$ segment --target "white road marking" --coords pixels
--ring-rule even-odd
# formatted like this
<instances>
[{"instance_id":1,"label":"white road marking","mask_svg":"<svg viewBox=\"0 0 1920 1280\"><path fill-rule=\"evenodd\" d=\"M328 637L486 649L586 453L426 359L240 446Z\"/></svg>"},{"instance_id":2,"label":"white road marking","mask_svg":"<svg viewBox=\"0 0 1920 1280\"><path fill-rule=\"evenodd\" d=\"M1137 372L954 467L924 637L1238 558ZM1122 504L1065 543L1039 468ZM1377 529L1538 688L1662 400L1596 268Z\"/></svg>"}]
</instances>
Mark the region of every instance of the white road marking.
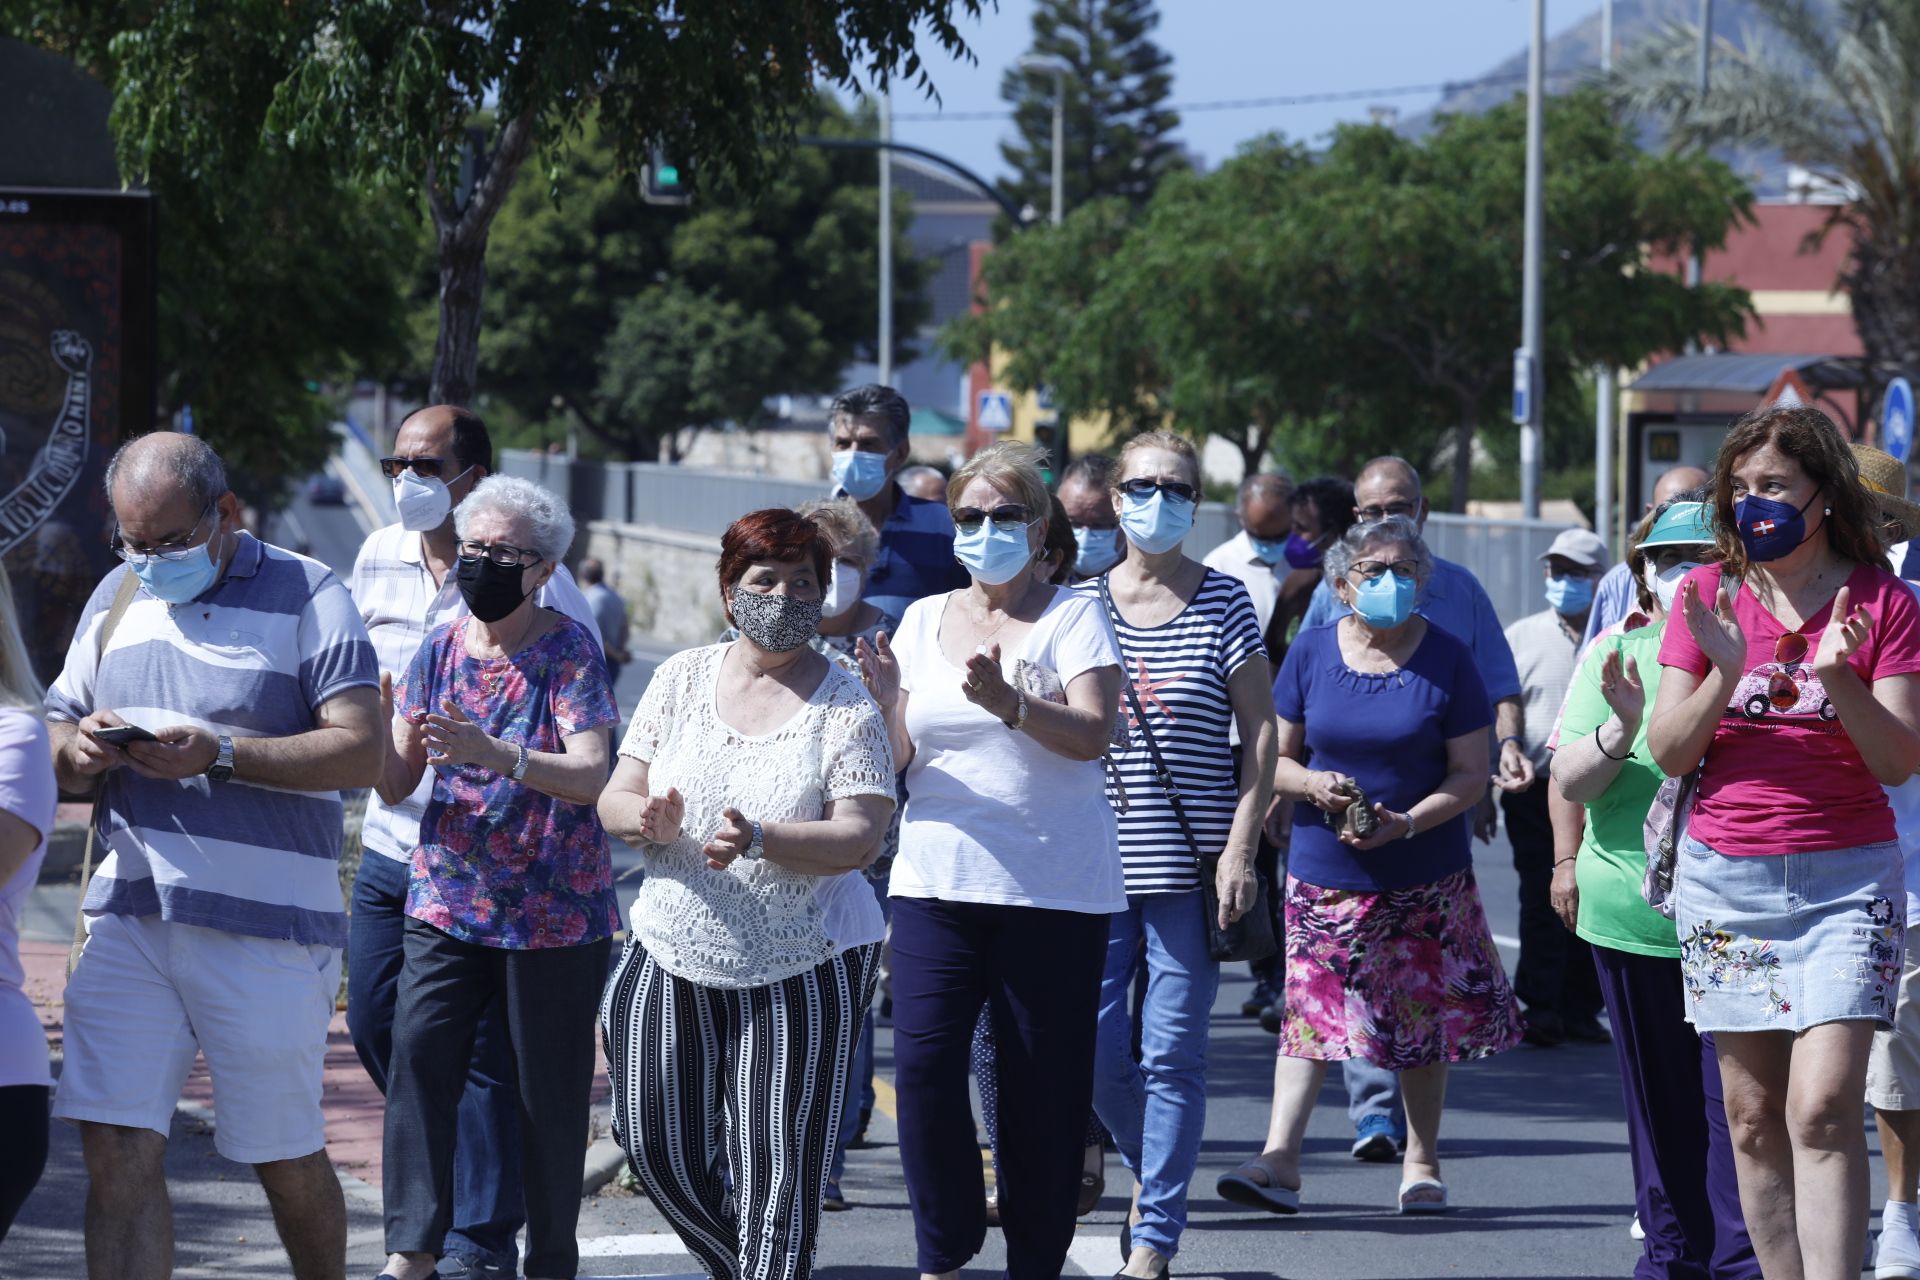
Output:
<instances>
[{"instance_id":1,"label":"white road marking","mask_svg":"<svg viewBox=\"0 0 1920 1280\"><path fill-rule=\"evenodd\" d=\"M1519 939L1494 932L1491 936L1496 945L1514 951L1519 951L1520 945Z\"/></svg>"},{"instance_id":2,"label":"white road marking","mask_svg":"<svg viewBox=\"0 0 1920 1280\"><path fill-rule=\"evenodd\" d=\"M1076 1267L1079 1274L1091 1276L1109 1275L1118 1269L1118 1231L1112 1227L1103 1227L1095 1234L1088 1232L1077 1233L1067 1252L1068 1274Z\"/></svg>"},{"instance_id":3,"label":"white road marking","mask_svg":"<svg viewBox=\"0 0 1920 1280\"><path fill-rule=\"evenodd\" d=\"M686 1254L688 1251L677 1235L670 1232L657 1233L635 1233L585 1238L579 1240L580 1257L616 1257L669 1255Z\"/></svg>"}]
</instances>

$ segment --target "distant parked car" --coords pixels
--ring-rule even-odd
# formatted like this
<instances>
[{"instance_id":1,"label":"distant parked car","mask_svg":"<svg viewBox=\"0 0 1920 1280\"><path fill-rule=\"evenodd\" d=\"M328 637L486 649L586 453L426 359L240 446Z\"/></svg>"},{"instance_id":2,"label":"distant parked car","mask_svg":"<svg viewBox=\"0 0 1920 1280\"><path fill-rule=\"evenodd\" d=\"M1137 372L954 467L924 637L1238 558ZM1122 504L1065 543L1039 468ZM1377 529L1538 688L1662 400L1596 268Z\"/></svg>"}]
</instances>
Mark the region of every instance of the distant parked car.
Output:
<instances>
[{"instance_id":1,"label":"distant parked car","mask_svg":"<svg viewBox=\"0 0 1920 1280\"><path fill-rule=\"evenodd\" d=\"M345 487L337 477L323 472L311 476L305 485L305 495L308 501L316 505L344 505L346 500Z\"/></svg>"}]
</instances>

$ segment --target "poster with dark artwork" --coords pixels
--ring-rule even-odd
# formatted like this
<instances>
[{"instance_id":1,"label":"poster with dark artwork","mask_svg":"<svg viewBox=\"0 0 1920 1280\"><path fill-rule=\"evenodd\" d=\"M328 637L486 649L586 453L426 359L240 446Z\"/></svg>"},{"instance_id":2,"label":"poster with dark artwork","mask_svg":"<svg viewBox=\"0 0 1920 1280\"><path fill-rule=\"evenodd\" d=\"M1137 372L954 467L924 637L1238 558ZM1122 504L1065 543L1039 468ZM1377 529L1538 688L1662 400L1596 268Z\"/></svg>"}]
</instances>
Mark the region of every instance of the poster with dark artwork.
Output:
<instances>
[{"instance_id":1,"label":"poster with dark artwork","mask_svg":"<svg viewBox=\"0 0 1920 1280\"><path fill-rule=\"evenodd\" d=\"M51 191L0 187L0 562L7 571L31 657L42 681L57 675L83 605L110 564L111 516L101 482L106 462L121 439L152 427L154 410L154 219L151 199L136 193Z\"/></svg>"}]
</instances>

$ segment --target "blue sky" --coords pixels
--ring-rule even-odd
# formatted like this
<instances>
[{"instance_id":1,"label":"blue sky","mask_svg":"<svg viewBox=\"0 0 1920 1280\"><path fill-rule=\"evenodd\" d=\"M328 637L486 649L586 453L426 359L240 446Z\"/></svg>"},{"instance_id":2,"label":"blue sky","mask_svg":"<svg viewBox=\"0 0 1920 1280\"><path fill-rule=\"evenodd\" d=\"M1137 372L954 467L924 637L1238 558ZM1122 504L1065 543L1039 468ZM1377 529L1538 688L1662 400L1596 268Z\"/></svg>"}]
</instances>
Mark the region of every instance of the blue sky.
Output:
<instances>
[{"instance_id":1,"label":"blue sky","mask_svg":"<svg viewBox=\"0 0 1920 1280\"><path fill-rule=\"evenodd\" d=\"M1527 44L1532 0L1162 0L1158 42L1173 55L1174 104L1287 96L1472 80ZM949 154L990 179L1005 174L997 143L1012 133L1009 120L903 119L932 112L969 113L1005 110L998 93L1002 72L1029 47L1033 0L1000 0L998 10L964 28L978 65L942 57L925 58L942 99L939 107L906 91L895 94L896 138ZM1437 93L1332 103L1184 113L1177 136L1213 166L1230 157L1240 144L1271 130L1311 142L1344 121L1366 120L1372 102L1395 105L1407 116L1433 106ZM1598 0L1562 0L1548 9L1549 36L1598 10Z\"/></svg>"}]
</instances>

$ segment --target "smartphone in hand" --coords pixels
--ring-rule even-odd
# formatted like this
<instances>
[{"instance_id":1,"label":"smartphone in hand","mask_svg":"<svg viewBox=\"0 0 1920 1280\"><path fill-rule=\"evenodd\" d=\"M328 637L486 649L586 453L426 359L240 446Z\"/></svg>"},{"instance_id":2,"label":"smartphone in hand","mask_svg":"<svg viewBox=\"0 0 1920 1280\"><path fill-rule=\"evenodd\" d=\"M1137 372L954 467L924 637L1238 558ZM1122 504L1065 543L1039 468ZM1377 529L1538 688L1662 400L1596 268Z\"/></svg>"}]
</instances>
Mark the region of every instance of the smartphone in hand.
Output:
<instances>
[{"instance_id":1,"label":"smartphone in hand","mask_svg":"<svg viewBox=\"0 0 1920 1280\"><path fill-rule=\"evenodd\" d=\"M125 724L116 726L109 726L91 730L91 734L96 740L120 747L124 747L133 742L157 742L157 737L151 732L136 725Z\"/></svg>"}]
</instances>

